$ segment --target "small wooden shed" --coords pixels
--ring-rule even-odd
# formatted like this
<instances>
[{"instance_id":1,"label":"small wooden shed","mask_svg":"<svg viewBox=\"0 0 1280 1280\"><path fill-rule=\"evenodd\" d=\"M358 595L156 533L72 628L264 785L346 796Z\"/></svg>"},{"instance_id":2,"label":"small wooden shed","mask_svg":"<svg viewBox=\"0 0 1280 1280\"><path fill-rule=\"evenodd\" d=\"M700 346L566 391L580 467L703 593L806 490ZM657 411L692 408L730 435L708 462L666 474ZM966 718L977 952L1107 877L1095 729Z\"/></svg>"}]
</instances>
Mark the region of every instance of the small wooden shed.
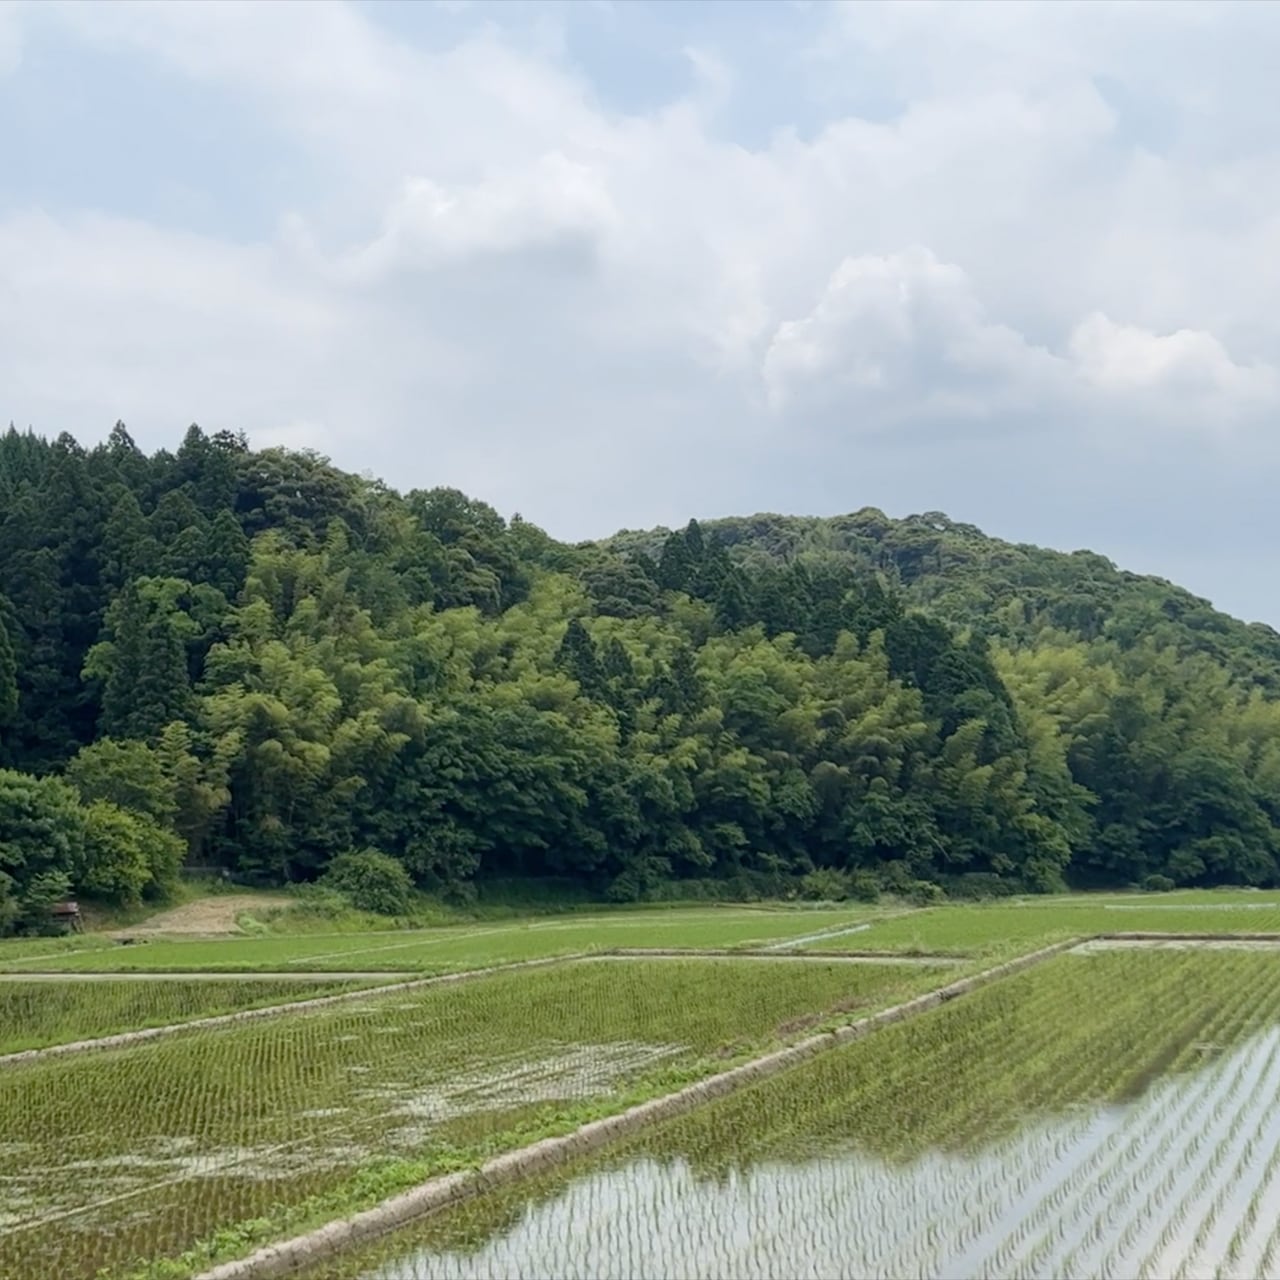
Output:
<instances>
[{"instance_id":1,"label":"small wooden shed","mask_svg":"<svg viewBox=\"0 0 1280 1280\"><path fill-rule=\"evenodd\" d=\"M55 904L50 908L53 919L72 932L83 932L84 925L83 918L78 902L73 900L66 900Z\"/></svg>"}]
</instances>

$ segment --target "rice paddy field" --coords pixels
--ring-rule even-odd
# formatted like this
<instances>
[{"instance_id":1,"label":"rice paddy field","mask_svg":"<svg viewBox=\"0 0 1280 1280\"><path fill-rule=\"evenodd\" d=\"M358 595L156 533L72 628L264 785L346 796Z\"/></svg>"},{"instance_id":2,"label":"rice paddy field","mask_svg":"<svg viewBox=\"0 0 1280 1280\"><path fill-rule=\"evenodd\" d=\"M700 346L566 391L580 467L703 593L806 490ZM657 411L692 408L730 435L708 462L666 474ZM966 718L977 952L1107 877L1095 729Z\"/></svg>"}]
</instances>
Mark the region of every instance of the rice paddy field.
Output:
<instances>
[{"instance_id":1,"label":"rice paddy field","mask_svg":"<svg viewBox=\"0 0 1280 1280\"><path fill-rule=\"evenodd\" d=\"M869 918L861 930L817 938L803 945L824 950L949 953L970 956L999 957L1055 941L1096 934L1142 932L1158 933L1273 934L1280 938L1280 900L1269 894L1262 900L1231 898L1197 902L1144 900L1099 902L1076 898L1061 903L1040 901L975 905L954 905Z\"/></svg>"},{"instance_id":2,"label":"rice paddy field","mask_svg":"<svg viewBox=\"0 0 1280 1280\"><path fill-rule=\"evenodd\" d=\"M356 1255L326 1261L303 1273L311 1280L494 1280L499 1277L965 1277L1248 1277L1280 1274L1280 956L1243 950L1202 954L1135 949L1070 953L853 1044L623 1143L598 1158L441 1213Z\"/></svg>"},{"instance_id":3,"label":"rice paddy field","mask_svg":"<svg viewBox=\"0 0 1280 1280\"><path fill-rule=\"evenodd\" d=\"M925 967L780 958L589 960L537 970L502 973L450 985L388 991L306 1012L178 1033L142 1044L25 1063L0 1071L0 1187L0 1276L133 1274L151 1259L180 1255L226 1227L275 1214L283 1224L359 1196L361 1186L440 1173L701 1076L772 1045L938 984L938 971Z\"/></svg>"},{"instance_id":4,"label":"rice paddy field","mask_svg":"<svg viewBox=\"0 0 1280 1280\"><path fill-rule=\"evenodd\" d=\"M104 974L102 980L38 980L0 976L0 1055L147 1028L167 1026L215 1016L366 989L378 981L336 981L329 978L229 979L216 976L211 980L197 980L182 974L177 980L140 979Z\"/></svg>"},{"instance_id":5,"label":"rice paddy field","mask_svg":"<svg viewBox=\"0 0 1280 1280\"><path fill-rule=\"evenodd\" d=\"M165 939L118 946L97 938L72 939L58 947L47 940L0 942L0 972L186 971L190 972L404 970L435 973L620 947L739 947L838 936L880 915L874 908L839 907L825 910L738 908L641 911L420 930L210 939Z\"/></svg>"},{"instance_id":6,"label":"rice paddy field","mask_svg":"<svg viewBox=\"0 0 1280 1280\"><path fill-rule=\"evenodd\" d=\"M679 1117L638 1127L591 1155L475 1193L384 1237L308 1263L310 1280L463 1280L493 1277L1112 1277L1280 1276L1280 894L1218 893L1082 896L919 909L857 905L654 909L379 933L152 940L123 947L102 936L0 943L0 1280L181 1280L458 1171L804 1042L810 1057L691 1106ZM849 1040L847 1024L943 987L951 996ZM1013 973L990 967L1056 943L1062 947ZM148 1039L94 1042L138 1030Z\"/></svg>"}]
</instances>

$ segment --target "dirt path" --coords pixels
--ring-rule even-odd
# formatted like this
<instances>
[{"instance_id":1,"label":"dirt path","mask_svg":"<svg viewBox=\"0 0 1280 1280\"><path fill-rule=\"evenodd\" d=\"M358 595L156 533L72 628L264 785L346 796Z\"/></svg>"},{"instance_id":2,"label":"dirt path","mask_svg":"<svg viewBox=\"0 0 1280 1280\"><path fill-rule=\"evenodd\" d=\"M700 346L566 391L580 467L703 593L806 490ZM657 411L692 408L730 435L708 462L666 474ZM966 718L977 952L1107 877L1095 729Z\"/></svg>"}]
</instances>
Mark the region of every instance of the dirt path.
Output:
<instances>
[{"instance_id":1,"label":"dirt path","mask_svg":"<svg viewBox=\"0 0 1280 1280\"><path fill-rule=\"evenodd\" d=\"M237 934L242 932L235 921L239 913L288 903L290 899L283 895L253 894L223 894L199 899L157 914L137 926L117 931L118 934L133 936L141 934L176 934L199 935Z\"/></svg>"}]
</instances>

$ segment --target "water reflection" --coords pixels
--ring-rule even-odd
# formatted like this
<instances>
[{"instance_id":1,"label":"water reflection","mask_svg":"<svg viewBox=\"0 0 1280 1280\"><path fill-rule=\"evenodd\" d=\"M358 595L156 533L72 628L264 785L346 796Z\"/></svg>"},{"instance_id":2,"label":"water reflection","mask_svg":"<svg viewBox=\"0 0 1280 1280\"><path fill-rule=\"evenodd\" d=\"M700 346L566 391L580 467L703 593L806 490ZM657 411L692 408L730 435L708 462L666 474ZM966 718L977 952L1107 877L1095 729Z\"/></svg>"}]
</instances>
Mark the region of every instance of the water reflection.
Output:
<instances>
[{"instance_id":1,"label":"water reflection","mask_svg":"<svg viewBox=\"0 0 1280 1280\"><path fill-rule=\"evenodd\" d=\"M895 1153L829 1121L836 1098L813 1110L813 1095L797 1080L804 1102L786 1122L770 1117L767 1143L747 1142L754 1154L742 1159L742 1099L708 1109L582 1168L483 1198L387 1242L365 1259L330 1265L310 1274L384 1280L523 1280L535 1276L568 1280L783 1279L806 1277L1234 1277L1280 1276L1280 1029L1272 1026L1215 1055L1207 1044L1202 1067L1161 1078L1130 1102L1076 1101L1048 1115L1029 1109L995 1141L957 1146L905 1144Z\"/></svg>"}]
</instances>

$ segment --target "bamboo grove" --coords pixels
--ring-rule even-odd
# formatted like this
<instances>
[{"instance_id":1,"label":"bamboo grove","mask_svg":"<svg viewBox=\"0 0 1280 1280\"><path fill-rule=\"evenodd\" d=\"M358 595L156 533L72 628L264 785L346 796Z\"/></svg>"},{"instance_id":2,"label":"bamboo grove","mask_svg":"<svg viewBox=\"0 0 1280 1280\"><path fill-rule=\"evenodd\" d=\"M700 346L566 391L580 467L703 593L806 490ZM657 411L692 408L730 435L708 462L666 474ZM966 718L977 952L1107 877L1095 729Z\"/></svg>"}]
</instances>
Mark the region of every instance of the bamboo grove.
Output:
<instances>
[{"instance_id":1,"label":"bamboo grove","mask_svg":"<svg viewBox=\"0 0 1280 1280\"><path fill-rule=\"evenodd\" d=\"M119 424L100 447L10 431L0 439L0 931L35 927L47 902L70 891L122 901L163 893L183 861L261 883L324 881L361 905L396 914L417 888L463 900L494 881L533 880L614 900L800 893L815 897L1050 891L1068 884L1275 884L1280 878L1280 635L1227 618L1172 585L1120 572L1100 556L1011 546L935 514L894 521L871 509L824 521L760 515L571 546L447 487L401 494L308 453L251 449L242 436L190 429L177 450L144 455Z\"/></svg>"}]
</instances>

